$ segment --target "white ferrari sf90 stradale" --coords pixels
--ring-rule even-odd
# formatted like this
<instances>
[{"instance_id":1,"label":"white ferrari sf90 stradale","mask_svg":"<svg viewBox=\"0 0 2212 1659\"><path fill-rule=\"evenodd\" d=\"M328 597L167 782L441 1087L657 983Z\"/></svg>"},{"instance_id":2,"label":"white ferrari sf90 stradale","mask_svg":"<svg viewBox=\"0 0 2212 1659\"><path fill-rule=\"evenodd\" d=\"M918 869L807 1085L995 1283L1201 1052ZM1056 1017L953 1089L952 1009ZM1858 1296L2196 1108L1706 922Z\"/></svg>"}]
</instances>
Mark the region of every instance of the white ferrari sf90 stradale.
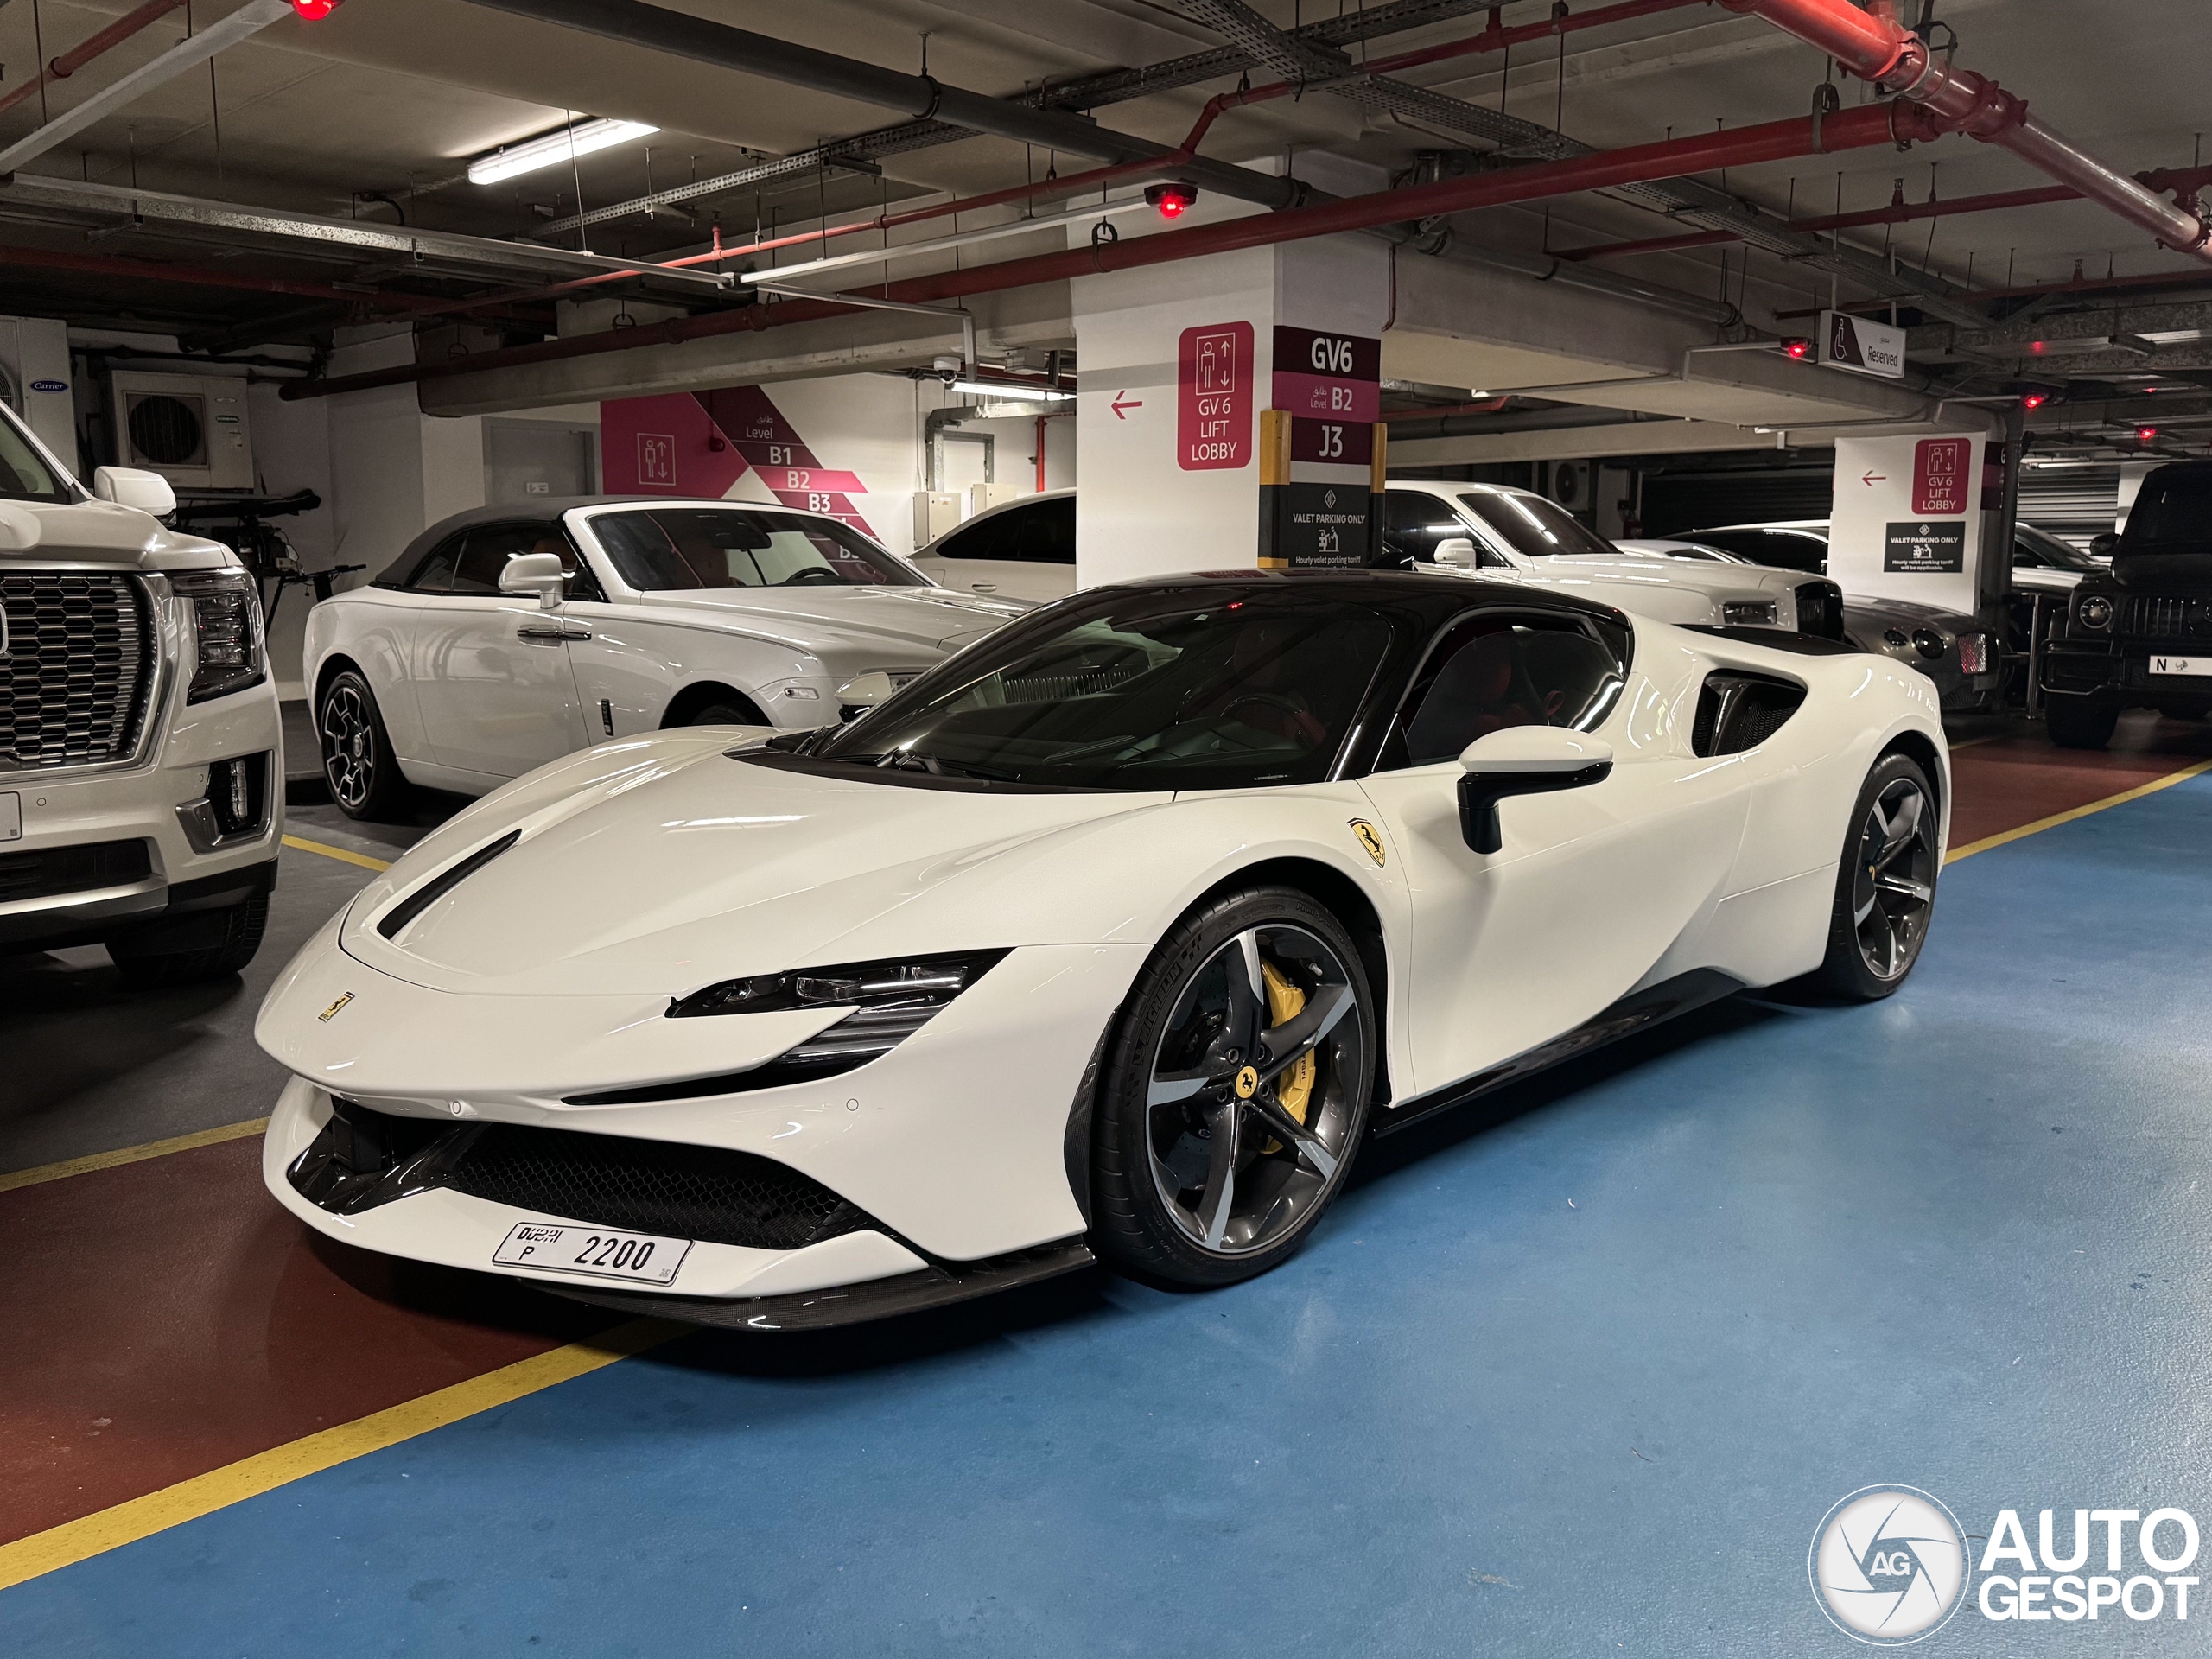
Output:
<instances>
[{"instance_id":1,"label":"white ferrari sf90 stradale","mask_svg":"<svg viewBox=\"0 0 2212 1659\"><path fill-rule=\"evenodd\" d=\"M362 892L290 963L260 1014L257 1039L291 1073L266 1135L265 1181L296 1216L350 1245L523 1278L601 1304L766 1330L833 1324L948 1301L1108 1258L1140 1272L1200 1286L1236 1281L1280 1263L1313 1233L1366 1139L1719 995L1812 974L1848 997L1884 996L1909 974L1927 937L1948 805L1948 760L1930 683L1886 658L1776 630L1678 629L1568 598L1420 575L1243 572L1096 588L1027 614L839 726L803 734L695 728L603 745L533 772L467 808Z\"/></svg>"}]
</instances>

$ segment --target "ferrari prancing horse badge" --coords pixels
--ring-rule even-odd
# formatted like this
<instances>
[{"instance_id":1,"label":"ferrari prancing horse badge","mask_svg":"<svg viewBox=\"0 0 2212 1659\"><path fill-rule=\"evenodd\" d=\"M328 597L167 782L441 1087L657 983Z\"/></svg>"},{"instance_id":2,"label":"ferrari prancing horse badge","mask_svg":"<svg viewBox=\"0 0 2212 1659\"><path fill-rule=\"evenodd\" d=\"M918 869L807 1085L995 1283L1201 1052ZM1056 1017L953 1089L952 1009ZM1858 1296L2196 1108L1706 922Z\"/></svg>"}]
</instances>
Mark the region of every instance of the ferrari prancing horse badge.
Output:
<instances>
[{"instance_id":1,"label":"ferrari prancing horse badge","mask_svg":"<svg viewBox=\"0 0 2212 1659\"><path fill-rule=\"evenodd\" d=\"M1386 853L1381 836L1373 825L1366 820L1356 818L1348 822L1355 836L1379 868L1386 864Z\"/></svg>"}]
</instances>

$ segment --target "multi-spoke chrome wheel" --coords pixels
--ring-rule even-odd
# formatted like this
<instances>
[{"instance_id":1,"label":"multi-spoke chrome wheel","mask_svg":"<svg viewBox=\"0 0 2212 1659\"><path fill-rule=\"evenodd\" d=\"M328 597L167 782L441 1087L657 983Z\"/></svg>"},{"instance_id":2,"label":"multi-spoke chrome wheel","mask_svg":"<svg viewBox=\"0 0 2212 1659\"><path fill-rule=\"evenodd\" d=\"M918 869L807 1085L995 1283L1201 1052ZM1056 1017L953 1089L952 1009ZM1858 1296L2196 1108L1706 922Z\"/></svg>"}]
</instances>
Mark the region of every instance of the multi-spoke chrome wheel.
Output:
<instances>
[{"instance_id":1,"label":"multi-spoke chrome wheel","mask_svg":"<svg viewBox=\"0 0 2212 1659\"><path fill-rule=\"evenodd\" d=\"M393 805L403 787L372 691L357 671L347 670L339 674L324 690L316 721L323 771L334 801L349 816L359 818L374 817Z\"/></svg>"},{"instance_id":2,"label":"multi-spoke chrome wheel","mask_svg":"<svg viewBox=\"0 0 2212 1659\"><path fill-rule=\"evenodd\" d=\"M1266 1252L1301 1233L1335 1191L1349 1160L1370 1075L1367 1020L1348 951L1312 926L1287 920L1244 926L1212 949L1183 979L1151 1048L1143 1101L1144 1151L1155 1197L1185 1241L1217 1257Z\"/></svg>"},{"instance_id":3,"label":"multi-spoke chrome wheel","mask_svg":"<svg viewBox=\"0 0 2212 1659\"><path fill-rule=\"evenodd\" d=\"M1839 877L1828 950L1821 974L1830 988L1862 1000L1885 996L1903 982L1916 963L1927 938L1942 861L1940 816L1933 787L1919 764L1904 754L1891 754L1875 766L1859 792Z\"/></svg>"}]
</instances>

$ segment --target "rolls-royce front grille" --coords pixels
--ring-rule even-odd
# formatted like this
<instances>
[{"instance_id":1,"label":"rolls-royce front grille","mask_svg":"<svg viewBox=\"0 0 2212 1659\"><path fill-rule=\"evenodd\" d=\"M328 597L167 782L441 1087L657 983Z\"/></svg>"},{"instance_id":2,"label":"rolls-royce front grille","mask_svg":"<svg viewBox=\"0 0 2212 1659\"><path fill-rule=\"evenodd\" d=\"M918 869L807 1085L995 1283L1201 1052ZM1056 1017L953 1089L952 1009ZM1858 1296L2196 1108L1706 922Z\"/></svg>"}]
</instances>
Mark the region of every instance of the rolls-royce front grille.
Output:
<instances>
[{"instance_id":1,"label":"rolls-royce front grille","mask_svg":"<svg viewBox=\"0 0 2212 1659\"><path fill-rule=\"evenodd\" d=\"M2126 601L2122 621L2122 632L2140 639L2212 639L2212 601L2188 597L2134 596Z\"/></svg>"},{"instance_id":2,"label":"rolls-royce front grille","mask_svg":"<svg viewBox=\"0 0 2212 1659\"><path fill-rule=\"evenodd\" d=\"M5 614L4 637L0 637L0 772L99 765L124 760L134 752L154 677L155 633L146 594L138 582L122 574L31 569L0 571L0 612Z\"/></svg>"}]
</instances>

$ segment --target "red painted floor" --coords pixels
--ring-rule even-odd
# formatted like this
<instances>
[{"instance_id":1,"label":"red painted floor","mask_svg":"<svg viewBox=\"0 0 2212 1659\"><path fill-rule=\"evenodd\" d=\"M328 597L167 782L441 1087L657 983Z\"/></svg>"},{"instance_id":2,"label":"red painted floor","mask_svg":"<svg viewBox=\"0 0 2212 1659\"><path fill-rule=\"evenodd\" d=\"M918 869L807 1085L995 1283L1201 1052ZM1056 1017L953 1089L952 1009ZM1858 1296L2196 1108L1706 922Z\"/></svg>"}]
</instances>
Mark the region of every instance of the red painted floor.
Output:
<instances>
[{"instance_id":1,"label":"red painted floor","mask_svg":"<svg viewBox=\"0 0 2212 1659\"><path fill-rule=\"evenodd\" d=\"M602 1314L490 1278L396 1262L319 1241L278 1210L260 1186L258 1140L244 1140L0 1193L0 1254L13 1288L0 1377L0 1543L28 1535L591 1333L611 1321ZM2109 754L2055 751L2037 734L1975 744L1955 753L1955 846L2133 788L2212 753L2212 727L2130 717Z\"/></svg>"},{"instance_id":2,"label":"red painted floor","mask_svg":"<svg viewBox=\"0 0 2212 1659\"><path fill-rule=\"evenodd\" d=\"M429 1268L327 1244L278 1209L260 1185L260 1141L252 1137L0 1193L0 1251L11 1287L0 1378L0 1544L604 1329L613 1316L485 1277Z\"/></svg>"}]
</instances>

